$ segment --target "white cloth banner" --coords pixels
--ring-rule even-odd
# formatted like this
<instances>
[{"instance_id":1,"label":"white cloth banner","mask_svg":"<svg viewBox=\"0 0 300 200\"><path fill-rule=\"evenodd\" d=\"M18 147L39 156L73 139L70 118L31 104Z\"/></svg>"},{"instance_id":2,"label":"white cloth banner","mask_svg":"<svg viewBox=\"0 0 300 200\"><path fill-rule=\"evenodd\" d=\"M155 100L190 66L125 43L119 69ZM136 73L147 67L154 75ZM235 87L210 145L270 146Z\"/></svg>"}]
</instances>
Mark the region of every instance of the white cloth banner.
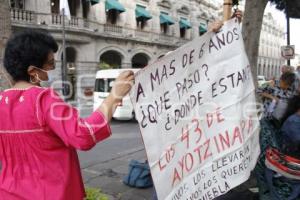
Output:
<instances>
[{"instance_id":1,"label":"white cloth banner","mask_svg":"<svg viewBox=\"0 0 300 200\"><path fill-rule=\"evenodd\" d=\"M153 179L159 200L175 200L212 199L225 193L247 180L256 163L259 153L259 127L252 76L248 60L245 53L243 41L239 25L235 20L231 20L224 25L219 33L209 33L188 43L138 72L135 79L136 83L131 91L131 97L139 123Z\"/></svg>"},{"instance_id":2,"label":"white cloth banner","mask_svg":"<svg viewBox=\"0 0 300 200\"><path fill-rule=\"evenodd\" d=\"M71 20L71 16L69 7L68 0L60 0L60 13L65 15L66 16L68 20Z\"/></svg>"}]
</instances>

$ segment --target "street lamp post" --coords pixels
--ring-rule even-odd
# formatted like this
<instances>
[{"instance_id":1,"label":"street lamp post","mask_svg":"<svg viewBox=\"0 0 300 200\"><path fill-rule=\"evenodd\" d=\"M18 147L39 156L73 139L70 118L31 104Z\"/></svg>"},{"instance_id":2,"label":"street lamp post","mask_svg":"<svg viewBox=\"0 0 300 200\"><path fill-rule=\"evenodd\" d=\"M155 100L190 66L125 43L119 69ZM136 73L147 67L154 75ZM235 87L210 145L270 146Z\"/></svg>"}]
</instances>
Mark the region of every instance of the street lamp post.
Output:
<instances>
[{"instance_id":1,"label":"street lamp post","mask_svg":"<svg viewBox=\"0 0 300 200\"><path fill-rule=\"evenodd\" d=\"M290 22L288 4L288 0L286 3L287 10L286 8L286 16L287 30L287 44L289 47L290 43ZM290 59L287 60L287 65L290 65Z\"/></svg>"},{"instance_id":2,"label":"street lamp post","mask_svg":"<svg viewBox=\"0 0 300 200\"><path fill-rule=\"evenodd\" d=\"M65 28L65 8L63 8L62 11L63 13L62 18L62 37L63 35L62 42L63 53L62 56L62 88L63 96L65 97L67 96L69 91L68 92L67 78L67 74L66 57L66 45Z\"/></svg>"}]
</instances>

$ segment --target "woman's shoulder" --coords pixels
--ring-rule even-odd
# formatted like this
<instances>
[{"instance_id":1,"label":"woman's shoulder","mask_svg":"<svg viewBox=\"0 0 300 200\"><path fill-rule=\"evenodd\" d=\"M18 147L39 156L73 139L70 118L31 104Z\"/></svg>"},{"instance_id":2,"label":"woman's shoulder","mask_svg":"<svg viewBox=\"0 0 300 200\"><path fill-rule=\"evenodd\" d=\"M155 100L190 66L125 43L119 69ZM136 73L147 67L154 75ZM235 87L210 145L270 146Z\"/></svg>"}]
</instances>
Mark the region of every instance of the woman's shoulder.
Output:
<instances>
[{"instance_id":1,"label":"woman's shoulder","mask_svg":"<svg viewBox=\"0 0 300 200\"><path fill-rule=\"evenodd\" d=\"M45 98L50 98L56 95L55 91L51 88L40 87L38 86L34 86L30 88L23 93L26 96L31 96L33 100L38 101L43 97L43 98L47 97Z\"/></svg>"},{"instance_id":2,"label":"woman's shoulder","mask_svg":"<svg viewBox=\"0 0 300 200\"><path fill-rule=\"evenodd\" d=\"M22 88L11 88L4 90L0 92L0 98L2 98L4 97L8 99L22 98L34 100L40 93L44 92L48 89L36 86L30 86L32 87Z\"/></svg>"},{"instance_id":3,"label":"woman's shoulder","mask_svg":"<svg viewBox=\"0 0 300 200\"><path fill-rule=\"evenodd\" d=\"M61 101L62 99L60 94L55 89L51 88L36 88L35 87L34 92L36 92L36 97L37 101Z\"/></svg>"},{"instance_id":4,"label":"woman's shoulder","mask_svg":"<svg viewBox=\"0 0 300 200\"><path fill-rule=\"evenodd\" d=\"M24 88L13 88L7 89L1 92L0 93L1 96L13 97L17 97L21 96L25 98L30 99L33 101L39 100L42 98L52 99L53 98L57 99L61 97L60 96L53 88L48 88L36 86L30 86L32 87Z\"/></svg>"},{"instance_id":5,"label":"woman's shoulder","mask_svg":"<svg viewBox=\"0 0 300 200\"><path fill-rule=\"evenodd\" d=\"M6 89L2 91L3 95L4 93L7 94L22 93L38 93L43 91L47 89L48 88L44 88L37 86L29 86L31 87L23 88L12 88Z\"/></svg>"}]
</instances>

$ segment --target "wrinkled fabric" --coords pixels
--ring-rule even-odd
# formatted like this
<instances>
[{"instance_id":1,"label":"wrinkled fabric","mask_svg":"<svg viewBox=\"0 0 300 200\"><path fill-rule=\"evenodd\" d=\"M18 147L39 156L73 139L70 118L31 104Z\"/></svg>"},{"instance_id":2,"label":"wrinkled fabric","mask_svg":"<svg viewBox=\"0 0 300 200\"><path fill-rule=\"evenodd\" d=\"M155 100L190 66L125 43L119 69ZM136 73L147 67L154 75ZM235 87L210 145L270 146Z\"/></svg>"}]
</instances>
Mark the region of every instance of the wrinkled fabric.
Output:
<instances>
[{"instance_id":1,"label":"wrinkled fabric","mask_svg":"<svg viewBox=\"0 0 300 200\"><path fill-rule=\"evenodd\" d=\"M281 130L276 127L271 120L264 118L260 121L261 126L260 137L260 145L261 153L255 168L255 172L257 181L257 185L259 189L259 200L300 200L300 182L285 178L274 172L266 167L265 162L266 150L270 147L274 147L280 150L282 149L282 144L283 136Z\"/></svg>"},{"instance_id":2,"label":"wrinkled fabric","mask_svg":"<svg viewBox=\"0 0 300 200\"><path fill-rule=\"evenodd\" d=\"M32 87L24 90L11 89L0 93L0 160L1 164L0 179L0 199L11 200L31 200L35 199L44 200L64 200L68 199L77 200L82 200L85 195L76 149L87 150L91 148L98 142L110 136L111 132L110 128L103 114L99 112L95 112L85 119L80 118L77 110L66 103L52 89L48 89L37 87Z\"/></svg>"},{"instance_id":3,"label":"wrinkled fabric","mask_svg":"<svg viewBox=\"0 0 300 200\"><path fill-rule=\"evenodd\" d=\"M281 129L282 133L282 152L286 154L287 155L300 159L300 115L296 114L295 114L291 116L284 122L284 123Z\"/></svg>"},{"instance_id":4,"label":"wrinkled fabric","mask_svg":"<svg viewBox=\"0 0 300 200\"><path fill-rule=\"evenodd\" d=\"M281 83L277 82L276 82L274 87L270 86L264 87L266 88L261 88L257 89L257 94L266 93L278 98L278 99L283 101L287 101L293 97L294 96L294 92L293 89L289 88L286 90L281 89L279 85ZM276 108L277 104L271 99L267 98L263 98L264 113L264 117L270 119L272 118L272 114L273 112Z\"/></svg>"}]
</instances>

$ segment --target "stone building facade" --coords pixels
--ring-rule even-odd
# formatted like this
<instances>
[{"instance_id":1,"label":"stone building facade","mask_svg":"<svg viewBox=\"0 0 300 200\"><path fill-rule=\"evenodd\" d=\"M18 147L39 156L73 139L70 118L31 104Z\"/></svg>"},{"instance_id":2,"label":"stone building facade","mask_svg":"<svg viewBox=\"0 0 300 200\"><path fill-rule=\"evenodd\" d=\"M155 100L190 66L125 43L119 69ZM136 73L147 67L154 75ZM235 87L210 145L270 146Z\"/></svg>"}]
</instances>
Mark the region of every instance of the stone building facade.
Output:
<instances>
[{"instance_id":1,"label":"stone building facade","mask_svg":"<svg viewBox=\"0 0 300 200\"><path fill-rule=\"evenodd\" d=\"M134 67L139 68L147 65L166 53L177 48L190 40L204 33L209 22L215 20L219 6L212 1L206 0L134 0L130 1L124 0L68 0L71 14L71 20L65 19L66 29L66 52L68 73L68 79L75 94L70 95L70 100L74 100L77 103L91 104L93 99L89 97L94 86L96 71L102 68L129 68ZM57 80L61 80L62 42L62 22L63 18L59 13L59 0L10 0L12 27L13 32L28 28L44 29L50 32L59 44L59 49L56 55L56 70ZM59 91L59 83L55 86Z\"/></svg>"},{"instance_id":2,"label":"stone building facade","mask_svg":"<svg viewBox=\"0 0 300 200\"><path fill-rule=\"evenodd\" d=\"M268 79L275 77L279 79L280 73L281 66L287 62L281 57L281 46L285 45L285 35L284 28L278 24L278 23L273 17L271 13L266 13L264 16L263 21L260 38L259 53L257 68L257 75L264 75Z\"/></svg>"},{"instance_id":3,"label":"stone building facade","mask_svg":"<svg viewBox=\"0 0 300 200\"><path fill-rule=\"evenodd\" d=\"M0 91L1 91L9 87L11 83L10 79L9 81L9 76L6 74L4 69L2 65L3 57L3 51L7 40L10 35L11 31L10 16L8 0L0 0L0 14L1 12L0 19Z\"/></svg>"}]
</instances>

